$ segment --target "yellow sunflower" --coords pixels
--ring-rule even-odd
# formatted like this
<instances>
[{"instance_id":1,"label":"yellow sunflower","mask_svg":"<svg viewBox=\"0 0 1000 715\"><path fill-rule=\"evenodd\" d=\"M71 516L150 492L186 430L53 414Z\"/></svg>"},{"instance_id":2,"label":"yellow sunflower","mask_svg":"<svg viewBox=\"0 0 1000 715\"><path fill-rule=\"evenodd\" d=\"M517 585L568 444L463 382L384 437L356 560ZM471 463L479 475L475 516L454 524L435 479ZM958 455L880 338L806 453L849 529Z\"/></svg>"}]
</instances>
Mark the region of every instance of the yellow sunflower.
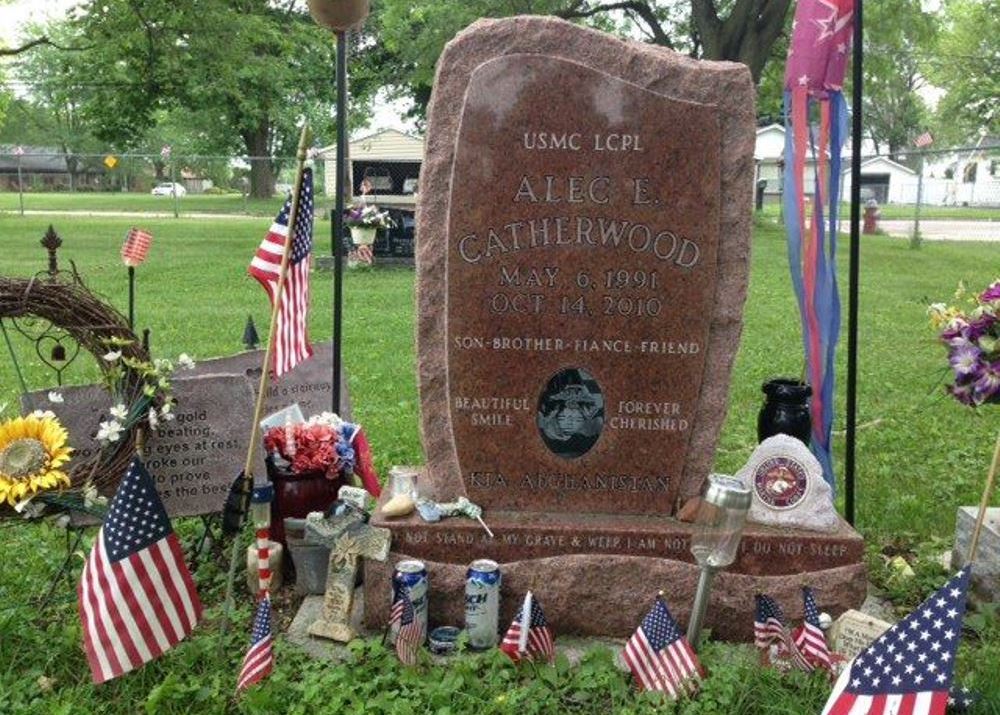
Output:
<instances>
[{"instance_id":1,"label":"yellow sunflower","mask_svg":"<svg viewBox=\"0 0 1000 715\"><path fill-rule=\"evenodd\" d=\"M51 417L27 416L0 422L0 503L5 501L12 506L27 496L60 486L70 486L69 476L59 468L69 461L72 449L67 445L68 433L57 420Z\"/></svg>"}]
</instances>

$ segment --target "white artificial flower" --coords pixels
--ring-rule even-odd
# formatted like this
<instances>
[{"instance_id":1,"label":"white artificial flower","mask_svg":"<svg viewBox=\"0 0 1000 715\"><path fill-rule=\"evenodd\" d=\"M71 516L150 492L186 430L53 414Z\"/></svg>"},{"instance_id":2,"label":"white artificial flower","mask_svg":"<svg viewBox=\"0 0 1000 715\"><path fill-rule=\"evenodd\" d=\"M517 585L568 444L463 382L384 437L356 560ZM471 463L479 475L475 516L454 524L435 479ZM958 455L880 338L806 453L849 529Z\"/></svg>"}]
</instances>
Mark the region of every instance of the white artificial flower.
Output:
<instances>
[{"instance_id":1,"label":"white artificial flower","mask_svg":"<svg viewBox=\"0 0 1000 715\"><path fill-rule=\"evenodd\" d=\"M120 403L112 407L111 407L109 411L112 417L119 421L123 421L127 418L128 412L128 408L124 404Z\"/></svg>"},{"instance_id":2,"label":"white artificial flower","mask_svg":"<svg viewBox=\"0 0 1000 715\"><path fill-rule=\"evenodd\" d=\"M313 415L307 422L308 425L324 425L336 430L340 430L344 423L344 422L336 413L326 411L317 415Z\"/></svg>"},{"instance_id":3,"label":"white artificial flower","mask_svg":"<svg viewBox=\"0 0 1000 715\"><path fill-rule=\"evenodd\" d=\"M83 490L84 505L87 507L92 507L95 505L103 505L107 503L107 497L100 495L99 494L96 487L91 483L87 483Z\"/></svg>"},{"instance_id":4,"label":"white artificial flower","mask_svg":"<svg viewBox=\"0 0 1000 715\"><path fill-rule=\"evenodd\" d=\"M54 523L56 527L63 530L67 529L70 523L71 519L68 514L61 514L56 518Z\"/></svg>"},{"instance_id":5,"label":"white artificial flower","mask_svg":"<svg viewBox=\"0 0 1000 715\"><path fill-rule=\"evenodd\" d=\"M47 396L49 401L53 403L63 403L64 401L62 394L57 391L49 391Z\"/></svg>"},{"instance_id":6,"label":"white artificial flower","mask_svg":"<svg viewBox=\"0 0 1000 715\"><path fill-rule=\"evenodd\" d=\"M45 410L37 409L32 412L30 416L39 419L56 419L56 415L50 410Z\"/></svg>"},{"instance_id":7,"label":"white artificial flower","mask_svg":"<svg viewBox=\"0 0 1000 715\"><path fill-rule=\"evenodd\" d=\"M173 372L174 368L173 362L165 358L158 358L153 360L156 371L161 373L166 372L168 373Z\"/></svg>"},{"instance_id":8,"label":"white artificial flower","mask_svg":"<svg viewBox=\"0 0 1000 715\"><path fill-rule=\"evenodd\" d=\"M183 369L188 370L193 370L195 367L195 362L189 355L185 353L181 353L177 359L178 366Z\"/></svg>"},{"instance_id":9,"label":"white artificial flower","mask_svg":"<svg viewBox=\"0 0 1000 715\"><path fill-rule=\"evenodd\" d=\"M110 362L114 362L120 359L122 355L121 350L110 350L109 352L105 353L102 357L105 361Z\"/></svg>"},{"instance_id":10,"label":"white artificial flower","mask_svg":"<svg viewBox=\"0 0 1000 715\"><path fill-rule=\"evenodd\" d=\"M159 420L155 409L149 409L147 417L150 428L155 429L159 426Z\"/></svg>"},{"instance_id":11,"label":"white artificial flower","mask_svg":"<svg viewBox=\"0 0 1000 715\"><path fill-rule=\"evenodd\" d=\"M110 443L118 441L123 429L121 424L117 420L101 421L96 437L98 441Z\"/></svg>"},{"instance_id":12,"label":"white artificial flower","mask_svg":"<svg viewBox=\"0 0 1000 715\"><path fill-rule=\"evenodd\" d=\"M172 412L172 403L168 402L163 405L160 411L160 418L164 421L171 421L175 419L175 416Z\"/></svg>"}]
</instances>

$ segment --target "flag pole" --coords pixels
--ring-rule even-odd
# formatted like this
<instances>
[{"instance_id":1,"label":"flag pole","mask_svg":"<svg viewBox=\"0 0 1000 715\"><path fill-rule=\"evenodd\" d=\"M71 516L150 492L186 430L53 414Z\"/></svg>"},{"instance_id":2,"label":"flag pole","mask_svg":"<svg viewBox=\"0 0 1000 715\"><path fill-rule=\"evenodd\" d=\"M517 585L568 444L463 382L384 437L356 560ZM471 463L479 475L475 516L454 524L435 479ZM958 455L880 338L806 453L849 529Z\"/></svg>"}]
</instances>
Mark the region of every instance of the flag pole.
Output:
<instances>
[{"instance_id":1,"label":"flag pole","mask_svg":"<svg viewBox=\"0 0 1000 715\"><path fill-rule=\"evenodd\" d=\"M274 350L274 336L287 274L299 206L298 201L302 182L307 149L312 137L307 124L301 130L297 153L297 164L288 222L288 233L285 243L271 316L266 348L264 352L260 382L250 432L241 488L243 509L245 509L255 482L259 482L261 496L268 497L271 493L265 477L257 479L253 473L254 458L259 442L259 423L262 417L269 383L270 367ZM268 538L267 527L257 528L257 521L269 520L269 499L259 504L256 498L253 505L255 526L258 544L259 593L266 596L271 578L264 566L269 563L269 555L266 550ZM234 536L227 578L225 604L220 631L226 633L233 600L233 590L241 542L238 533ZM261 551L262 541L266 549Z\"/></svg>"},{"instance_id":2,"label":"flag pole","mask_svg":"<svg viewBox=\"0 0 1000 715\"><path fill-rule=\"evenodd\" d=\"M337 85L336 102L337 134L336 157L336 189L335 206L331 224L334 265L333 302L333 351L332 378L332 412L341 415L341 400L343 293L343 235L345 200L349 173L346 169L347 143L347 74L348 30L342 30L336 33L336 81Z\"/></svg>"},{"instance_id":3,"label":"flag pole","mask_svg":"<svg viewBox=\"0 0 1000 715\"><path fill-rule=\"evenodd\" d=\"M860 188L861 170L863 61L863 0L855 0L854 13L852 67L852 150L851 185L849 280L847 377L846 392L845 493L845 513L848 524L855 525L855 471L857 398L858 302L860 247Z\"/></svg>"},{"instance_id":4,"label":"flag pole","mask_svg":"<svg viewBox=\"0 0 1000 715\"><path fill-rule=\"evenodd\" d=\"M991 499L995 483L998 467L1000 467L1000 433L998 433L993 458L985 487L982 496L975 526L969 548L967 563L973 564L987 510Z\"/></svg>"}]
</instances>

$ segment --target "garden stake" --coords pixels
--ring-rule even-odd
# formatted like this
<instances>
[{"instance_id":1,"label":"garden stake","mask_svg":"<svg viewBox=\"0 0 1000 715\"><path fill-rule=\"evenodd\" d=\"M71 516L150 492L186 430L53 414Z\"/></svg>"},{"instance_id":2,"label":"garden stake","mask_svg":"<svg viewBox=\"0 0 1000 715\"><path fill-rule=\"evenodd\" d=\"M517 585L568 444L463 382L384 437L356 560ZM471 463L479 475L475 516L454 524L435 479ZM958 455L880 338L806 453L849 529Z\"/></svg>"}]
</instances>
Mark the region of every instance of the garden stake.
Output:
<instances>
[{"instance_id":1,"label":"garden stake","mask_svg":"<svg viewBox=\"0 0 1000 715\"><path fill-rule=\"evenodd\" d=\"M285 242L270 323L267 346L264 352L258 393L250 430L250 436L243 473L243 499L246 504L254 484L262 488L266 483L266 475L258 480L253 473L253 464L259 440L259 425L265 405L270 375L270 365L275 347L273 338L275 332L288 270L293 235L297 220L299 207L298 203L304 172L307 148L311 140L311 133L307 123L302 128L297 153L297 165L288 221L288 235ZM239 556L239 541L238 534L235 538L227 578L225 606L221 626L223 634L227 630L237 563ZM268 538L267 528L257 529L259 542ZM270 581L261 579L260 593L266 595Z\"/></svg>"},{"instance_id":2,"label":"garden stake","mask_svg":"<svg viewBox=\"0 0 1000 715\"><path fill-rule=\"evenodd\" d=\"M0 319L0 330L3 334L5 342L11 358L11 362L14 368L21 390L23 396L27 397L28 393L28 389L25 380L21 371L19 362L2 319Z\"/></svg>"},{"instance_id":3,"label":"garden stake","mask_svg":"<svg viewBox=\"0 0 1000 715\"><path fill-rule=\"evenodd\" d=\"M996 444L991 465L981 500L976 522L969 548L967 563L973 564L987 510L995 484L995 480L1000 462L1000 433L998 433Z\"/></svg>"}]
</instances>

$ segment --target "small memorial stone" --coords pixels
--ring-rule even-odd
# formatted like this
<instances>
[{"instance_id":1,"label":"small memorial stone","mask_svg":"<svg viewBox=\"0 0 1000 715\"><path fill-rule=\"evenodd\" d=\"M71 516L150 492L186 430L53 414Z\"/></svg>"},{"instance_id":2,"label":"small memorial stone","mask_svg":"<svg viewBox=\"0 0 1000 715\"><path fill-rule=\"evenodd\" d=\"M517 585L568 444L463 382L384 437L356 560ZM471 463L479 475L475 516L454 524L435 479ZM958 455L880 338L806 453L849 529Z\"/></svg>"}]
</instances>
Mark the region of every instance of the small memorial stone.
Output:
<instances>
[{"instance_id":1,"label":"small memorial stone","mask_svg":"<svg viewBox=\"0 0 1000 715\"><path fill-rule=\"evenodd\" d=\"M892 624L853 609L847 611L835 620L829 631L829 640L831 649L849 660L856 656L889 629Z\"/></svg>"},{"instance_id":2,"label":"small memorial stone","mask_svg":"<svg viewBox=\"0 0 1000 715\"><path fill-rule=\"evenodd\" d=\"M747 521L768 525L826 532L838 531L842 522L834 506L830 488L823 478L821 465L802 442L781 433L767 439L758 446L744 467L738 472L737 477L751 489L753 497Z\"/></svg>"}]
</instances>

